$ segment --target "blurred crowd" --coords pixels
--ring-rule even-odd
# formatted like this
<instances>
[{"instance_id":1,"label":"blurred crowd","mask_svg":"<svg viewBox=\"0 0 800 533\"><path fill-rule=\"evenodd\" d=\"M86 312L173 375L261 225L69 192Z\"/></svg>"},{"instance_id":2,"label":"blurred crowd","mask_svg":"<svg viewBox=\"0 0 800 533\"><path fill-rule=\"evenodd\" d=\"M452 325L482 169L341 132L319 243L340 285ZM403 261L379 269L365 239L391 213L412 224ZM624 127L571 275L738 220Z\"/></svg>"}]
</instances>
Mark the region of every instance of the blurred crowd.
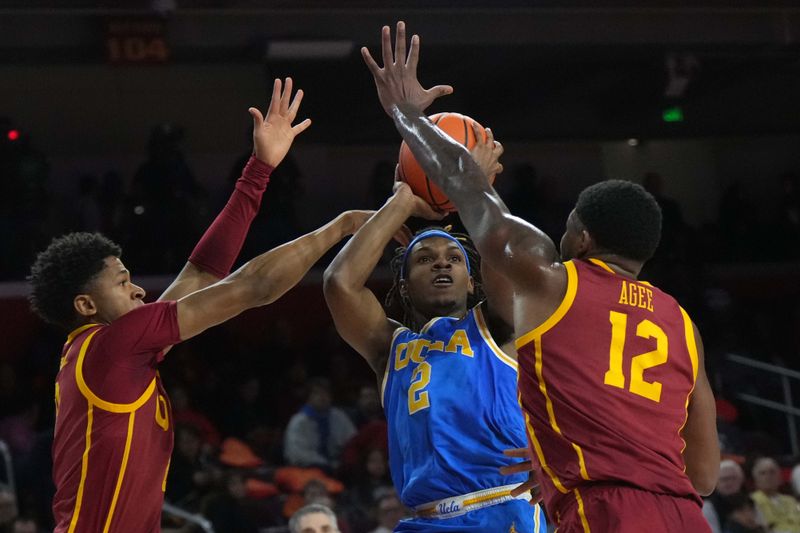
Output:
<instances>
[{"instance_id":1,"label":"blurred crowd","mask_svg":"<svg viewBox=\"0 0 800 533\"><path fill-rule=\"evenodd\" d=\"M167 502L211 521L216 532L288 531L290 516L309 503L332 509L342 533L386 533L409 512L398 500L389 476L386 427L377 384L369 368L341 341L332 327L310 327L286 314L248 331L234 320L172 350L161 370L174 410L175 444L166 491ZM665 177L651 171L640 180L657 198L664 215L662 244L642 276L674 295L695 319L704 337L708 370L718 401L718 424L724 456L719 485L704 507L715 532L800 533L800 480L799 457L790 453L785 417L766 413L738 399L742 392L774 399L780 384L754 379L748 370L732 368L724 355L734 353L795 368L800 350L800 308L796 298L784 298L785 285L763 285L757 270L726 274L725 266L746 263L790 264L800 260L800 178L790 171L778 177L782 192L774 212L763 218L737 183L723 192L716 223L697 228L685 222L679 203L663 193ZM130 179L114 171L81 176L70 201L58 202L51 192L49 162L26 135L0 141L0 280L23 280L35 254L56 235L75 230L100 231L122 244L134 275L176 273L216 210L215 200L199 186L181 149L182 129L163 124L153 129L146 159ZM0 435L13 461L13 478L0 460L0 533L42 531L52 526L49 504L53 493L50 452L54 415L52 390L62 336L42 326L25 352L0 357ZM297 206L303 204L299 167L288 158L275 172L242 255L248 257L299 235ZM512 212L538 225L558 242L572 202L553 195L551 184L529 164L507 170L501 191ZM377 208L391 192L392 163L378 162L368 188L370 207ZM196 531L192 523L165 513L164 530ZM309 314L325 313L320 288ZM232 165L230 183L238 177L247 155ZM11 127L0 119L0 130Z\"/></svg>"}]
</instances>

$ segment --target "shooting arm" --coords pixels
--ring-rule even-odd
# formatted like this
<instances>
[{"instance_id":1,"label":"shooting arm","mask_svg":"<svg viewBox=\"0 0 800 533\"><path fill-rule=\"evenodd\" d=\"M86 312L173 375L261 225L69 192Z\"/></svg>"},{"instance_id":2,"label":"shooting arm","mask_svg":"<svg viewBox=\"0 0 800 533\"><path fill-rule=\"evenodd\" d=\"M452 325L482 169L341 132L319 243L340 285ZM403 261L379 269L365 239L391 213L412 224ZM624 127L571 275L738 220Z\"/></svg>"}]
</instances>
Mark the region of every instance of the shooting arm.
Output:
<instances>
[{"instance_id":1,"label":"shooting arm","mask_svg":"<svg viewBox=\"0 0 800 533\"><path fill-rule=\"evenodd\" d=\"M299 282L320 257L344 237L357 229L367 217L368 213L353 211L344 213L321 228L254 258L228 277L206 288L190 294L178 300L178 321L182 341L192 337L208 328L226 321L247 309L272 303Z\"/></svg>"},{"instance_id":2,"label":"shooting arm","mask_svg":"<svg viewBox=\"0 0 800 533\"><path fill-rule=\"evenodd\" d=\"M388 200L384 206L361 228L339 253L325 271L324 282L324 294L338 332L367 362L379 377L383 374L393 333L399 324L387 318L385 311L373 292L366 287L366 283L379 260L387 244L414 212L414 206L419 203L405 186Z\"/></svg>"}]
</instances>

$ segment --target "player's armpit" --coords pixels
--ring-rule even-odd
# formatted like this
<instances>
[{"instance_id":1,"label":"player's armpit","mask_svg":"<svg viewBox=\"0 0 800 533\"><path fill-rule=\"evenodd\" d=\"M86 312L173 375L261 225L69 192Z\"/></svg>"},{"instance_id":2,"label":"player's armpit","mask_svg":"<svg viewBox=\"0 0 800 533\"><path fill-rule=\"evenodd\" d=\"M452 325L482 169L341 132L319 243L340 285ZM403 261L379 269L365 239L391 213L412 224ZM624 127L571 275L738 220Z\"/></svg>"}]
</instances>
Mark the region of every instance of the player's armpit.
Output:
<instances>
[{"instance_id":1,"label":"player's armpit","mask_svg":"<svg viewBox=\"0 0 800 533\"><path fill-rule=\"evenodd\" d=\"M704 352L702 342L697 328L693 325L698 354L698 374L694 390L689 401L687 421L682 431L682 435L686 445L683 455L686 467L686 473L693 485L700 495L706 496L712 493L718 480L720 457L720 452L716 426L716 410L714 396L707 378L704 366Z\"/></svg>"}]
</instances>

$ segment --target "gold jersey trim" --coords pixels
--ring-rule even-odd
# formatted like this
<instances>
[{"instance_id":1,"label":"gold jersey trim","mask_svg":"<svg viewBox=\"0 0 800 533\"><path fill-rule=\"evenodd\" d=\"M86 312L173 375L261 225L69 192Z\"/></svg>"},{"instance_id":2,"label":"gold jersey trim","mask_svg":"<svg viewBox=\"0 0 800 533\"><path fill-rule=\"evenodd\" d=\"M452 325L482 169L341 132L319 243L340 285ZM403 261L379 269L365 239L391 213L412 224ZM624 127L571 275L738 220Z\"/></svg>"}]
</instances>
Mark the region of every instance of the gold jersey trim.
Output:
<instances>
[{"instance_id":1,"label":"gold jersey trim","mask_svg":"<svg viewBox=\"0 0 800 533\"><path fill-rule=\"evenodd\" d=\"M83 343L81 347L75 369L75 374L76 382L81 393L91 404L109 412L118 413L129 413L134 411L141 407L150 398L156 387L156 380L155 376L144 392L138 399L131 403L115 403L106 401L97 396L89 387L84 378L83 371L83 362L90 343L95 334L99 331L99 329L92 332Z\"/></svg>"},{"instance_id":2,"label":"gold jersey trim","mask_svg":"<svg viewBox=\"0 0 800 533\"><path fill-rule=\"evenodd\" d=\"M512 368L515 372L518 371L518 366L517 361L504 352L494 340L489 330L480 305L474 308L474 314L476 323L478 327L479 331L485 342L489 347L495 356L502 362Z\"/></svg>"}]
</instances>

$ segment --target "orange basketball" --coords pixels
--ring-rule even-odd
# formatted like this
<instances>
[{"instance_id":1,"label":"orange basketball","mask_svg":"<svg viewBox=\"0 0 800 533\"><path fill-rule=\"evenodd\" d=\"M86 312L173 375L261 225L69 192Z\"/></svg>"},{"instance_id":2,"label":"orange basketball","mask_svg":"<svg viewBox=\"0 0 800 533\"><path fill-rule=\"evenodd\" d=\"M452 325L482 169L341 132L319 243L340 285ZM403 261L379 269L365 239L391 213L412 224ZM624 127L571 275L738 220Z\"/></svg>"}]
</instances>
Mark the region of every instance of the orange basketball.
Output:
<instances>
[{"instance_id":1,"label":"orange basketball","mask_svg":"<svg viewBox=\"0 0 800 533\"><path fill-rule=\"evenodd\" d=\"M431 182L427 177L405 142L400 146L398 178L408 184L414 193L422 198L434 208L454 213L457 210L437 185ZM473 147L476 141L472 125L477 121L467 116L452 112L444 112L428 117L435 125L469 150ZM486 132L478 122L484 140L486 139ZM495 176L491 175L489 179L490 183L494 182Z\"/></svg>"}]
</instances>

